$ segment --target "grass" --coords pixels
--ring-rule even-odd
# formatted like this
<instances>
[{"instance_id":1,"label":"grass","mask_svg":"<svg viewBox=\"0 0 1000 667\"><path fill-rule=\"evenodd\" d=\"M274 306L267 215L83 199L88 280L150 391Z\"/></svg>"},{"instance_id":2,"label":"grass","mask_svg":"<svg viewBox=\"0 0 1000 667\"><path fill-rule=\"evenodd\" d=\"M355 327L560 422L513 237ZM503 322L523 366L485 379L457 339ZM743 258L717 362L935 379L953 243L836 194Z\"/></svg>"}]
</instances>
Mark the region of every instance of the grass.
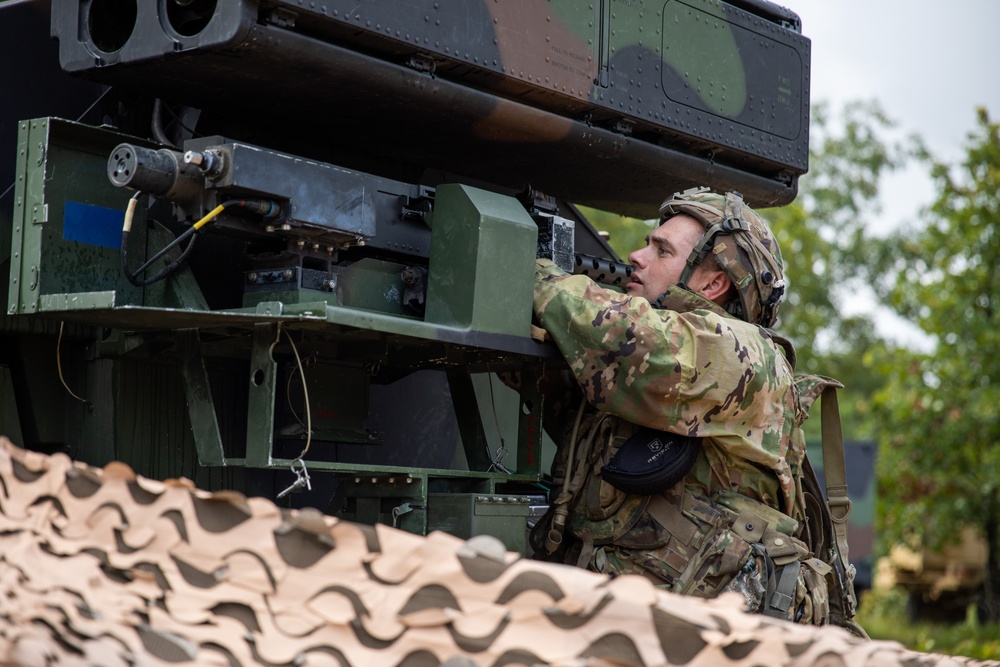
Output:
<instances>
[{"instance_id":1,"label":"grass","mask_svg":"<svg viewBox=\"0 0 1000 667\"><path fill-rule=\"evenodd\" d=\"M974 606L970 607L964 622L949 625L924 622L912 622L908 617L906 609L906 594L898 589L868 591L862 597L857 620L873 639L895 640L916 651L968 657L983 660L1000 660L1000 623L980 623L976 617Z\"/></svg>"}]
</instances>

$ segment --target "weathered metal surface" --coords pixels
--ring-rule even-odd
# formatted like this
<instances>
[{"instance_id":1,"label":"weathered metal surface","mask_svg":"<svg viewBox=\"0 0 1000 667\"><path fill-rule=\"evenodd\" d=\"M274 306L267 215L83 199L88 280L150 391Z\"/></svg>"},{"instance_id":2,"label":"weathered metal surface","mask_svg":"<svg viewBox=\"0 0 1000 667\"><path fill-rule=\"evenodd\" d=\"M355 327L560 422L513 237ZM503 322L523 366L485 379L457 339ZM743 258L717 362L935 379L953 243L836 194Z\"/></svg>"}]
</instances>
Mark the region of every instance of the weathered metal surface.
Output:
<instances>
[{"instance_id":1,"label":"weathered metal surface","mask_svg":"<svg viewBox=\"0 0 1000 667\"><path fill-rule=\"evenodd\" d=\"M18 173L15 187L11 279L7 313L12 314L37 313L44 309L66 310L141 303L141 291L129 283L121 273L119 252L124 209L127 195L108 190L103 164L111 147L122 135L56 119L43 118L19 123ZM140 211L132 247L142 251L145 243L144 218Z\"/></svg>"},{"instance_id":2,"label":"weathered metal surface","mask_svg":"<svg viewBox=\"0 0 1000 667\"><path fill-rule=\"evenodd\" d=\"M210 384L203 360L197 329L186 329L177 331L178 354L188 410L191 421L192 433L200 466L218 466L225 465L226 459Z\"/></svg>"},{"instance_id":3,"label":"weathered metal surface","mask_svg":"<svg viewBox=\"0 0 1000 667\"><path fill-rule=\"evenodd\" d=\"M781 205L795 197L797 177L808 169L810 42L800 34L798 16L768 3L701 0L660 2L600 0L589 2L528 0L524 2L400 0L300 2L278 0L263 5L247 0L223 0L198 6L199 16L178 30L173 20L141 2L134 12L108 10L108 1L57 0L53 5L53 32L60 41L60 59L65 70L224 114L231 124L252 123L264 115L290 137L317 150L369 147L373 151L513 188L529 184L566 200L652 217L665 189L678 190L707 181L741 191L754 206Z\"/></svg>"}]
</instances>

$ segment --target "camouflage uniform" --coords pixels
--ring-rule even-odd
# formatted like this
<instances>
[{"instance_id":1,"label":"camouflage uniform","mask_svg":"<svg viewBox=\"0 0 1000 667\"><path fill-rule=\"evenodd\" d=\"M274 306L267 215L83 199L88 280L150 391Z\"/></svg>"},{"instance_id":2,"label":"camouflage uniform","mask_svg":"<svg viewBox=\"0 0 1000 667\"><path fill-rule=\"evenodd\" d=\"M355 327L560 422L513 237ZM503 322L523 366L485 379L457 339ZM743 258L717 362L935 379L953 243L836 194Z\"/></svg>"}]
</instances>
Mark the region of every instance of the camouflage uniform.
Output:
<instances>
[{"instance_id":1,"label":"camouflage uniform","mask_svg":"<svg viewBox=\"0 0 1000 667\"><path fill-rule=\"evenodd\" d=\"M768 330L736 318L711 301L679 287L668 291L657 310L647 300L602 288L584 276L570 276L546 260L537 261L533 309L540 324L553 336L589 406L573 447L563 427L553 472L557 480L568 474L570 482L553 504L567 506L566 538L553 556L607 574L639 573L672 592L712 597L727 589L743 593L749 609L767 611L781 576L788 569L793 599L770 614L804 622L823 623L826 618L826 589L822 582L830 567L812 556L803 540L805 506L798 480L805 444L799 427L804 416L785 344ZM638 425L698 438L701 446L694 465L681 482L654 496L627 495L601 480L600 470Z\"/></svg>"}]
</instances>

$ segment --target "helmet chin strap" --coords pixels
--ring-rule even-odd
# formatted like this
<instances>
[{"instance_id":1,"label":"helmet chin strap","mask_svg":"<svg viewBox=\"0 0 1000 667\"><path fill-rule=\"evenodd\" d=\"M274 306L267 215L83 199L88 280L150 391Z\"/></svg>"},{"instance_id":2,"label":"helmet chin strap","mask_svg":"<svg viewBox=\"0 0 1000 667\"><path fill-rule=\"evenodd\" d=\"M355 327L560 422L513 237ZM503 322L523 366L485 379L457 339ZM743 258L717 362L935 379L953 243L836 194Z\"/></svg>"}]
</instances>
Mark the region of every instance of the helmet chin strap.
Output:
<instances>
[{"instance_id":1,"label":"helmet chin strap","mask_svg":"<svg viewBox=\"0 0 1000 667\"><path fill-rule=\"evenodd\" d=\"M714 246L716 237L720 235L730 235L738 231L749 231L749 226L737 213L737 217L728 217L724 220L709 227L692 250L687 259L678 284L686 289L690 289L687 284L696 269L705 259Z\"/></svg>"},{"instance_id":2,"label":"helmet chin strap","mask_svg":"<svg viewBox=\"0 0 1000 667\"><path fill-rule=\"evenodd\" d=\"M723 231L721 222L713 225L706 231L692 250L687 259L684 268L678 281L678 285L685 289L692 291L688 286L688 282L697 268L703 262L714 245L715 237Z\"/></svg>"},{"instance_id":3,"label":"helmet chin strap","mask_svg":"<svg viewBox=\"0 0 1000 667\"><path fill-rule=\"evenodd\" d=\"M720 235L731 235L738 231L749 232L749 226L742 216L743 197L738 193L730 192L726 194L725 211L725 219L710 226L692 250L687 259L678 283L679 287L694 292L687 284L697 268L703 262L715 245L716 238ZM725 306L725 310L730 314L742 320L744 315L742 301L737 297L729 300Z\"/></svg>"},{"instance_id":4,"label":"helmet chin strap","mask_svg":"<svg viewBox=\"0 0 1000 667\"><path fill-rule=\"evenodd\" d=\"M704 260L708 253L714 245L715 238L722 234L731 234L734 230L724 228L727 221L712 226L705 234L689 256L678 283L678 287L691 292L696 292L687 284L695 270ZM724 307L726 312L739 319L744 319L744 312L741 300L736 297L728 300Z\"/></svg>"}]
</instances>

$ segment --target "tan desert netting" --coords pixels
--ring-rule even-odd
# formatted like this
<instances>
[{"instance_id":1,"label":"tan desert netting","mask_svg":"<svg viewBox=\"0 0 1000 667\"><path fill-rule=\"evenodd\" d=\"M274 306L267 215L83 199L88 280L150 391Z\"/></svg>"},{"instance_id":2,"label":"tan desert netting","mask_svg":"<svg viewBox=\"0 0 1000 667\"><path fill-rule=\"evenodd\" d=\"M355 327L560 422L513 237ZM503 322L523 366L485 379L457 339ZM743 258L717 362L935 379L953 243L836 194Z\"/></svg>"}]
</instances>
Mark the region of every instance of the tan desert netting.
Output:
<instances>
[{"instance_id":1,"label":"tan desert netting","mask_svg":"<svg viewBox=\"0 0 1000 667\"><path fill-rule=\"evenodd\" d=\"M187 480L159 482L139 477L119 462L97 470L66 458L26 452L0 437L0 665L90 665L253 665L367 667L495 667L517 665L599 666L654 665L899 665L916 666L974 664L966 660L911 652L894 642L864 642L837 628L802 626L739 612L736 597L707 601L664 593L640 577L609 578L582 570L521 559L490 538L459 539L438 532L423 538L384 526L367 527L340 521L313 511L283 511L266 499L195 490Z\"/></svg>"}]
</instances>

